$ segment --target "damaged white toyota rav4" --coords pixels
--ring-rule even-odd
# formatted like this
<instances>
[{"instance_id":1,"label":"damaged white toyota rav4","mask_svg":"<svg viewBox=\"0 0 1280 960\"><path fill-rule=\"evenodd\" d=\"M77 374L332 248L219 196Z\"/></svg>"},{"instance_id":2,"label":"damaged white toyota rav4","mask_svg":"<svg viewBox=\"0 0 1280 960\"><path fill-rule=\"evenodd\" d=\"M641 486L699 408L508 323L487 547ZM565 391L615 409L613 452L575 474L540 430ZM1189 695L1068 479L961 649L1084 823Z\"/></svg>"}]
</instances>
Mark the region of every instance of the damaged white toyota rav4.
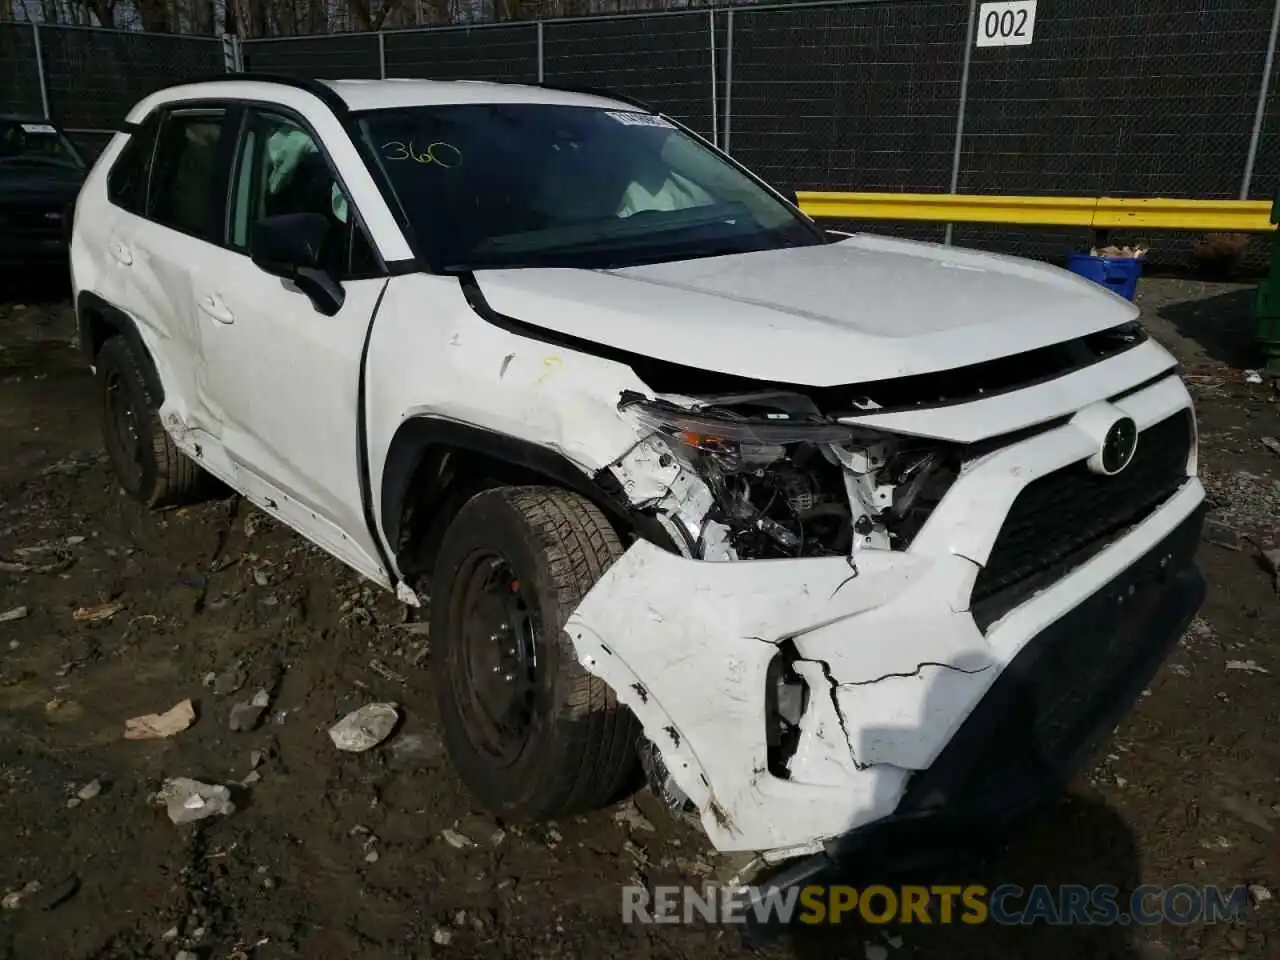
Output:
<instances>
[{"instance_id":1,"label":"damaged white toyota rav4","mask_svg":"<svg viewBox=\"0 0 1280 960\"><path fill-rule=\"evenodd\" d=\"M802 876L886 838L900 851L941 830L964 837L1007 819L1060 782L1130 706L1204 598L1194 559L1202 513L1193 406L1169 353L1143 335L1132 304L1054 267L941 246L824 232L787 200L681 125L628 100L543 87L419 80L306 82L246 75L167 88L142 100L96 164L79 198L71 255L81 338L101 385L106 447L125 490L152 506L189 494L204 470L411 605L429 600L434 684L450 758L470 789L503 817L541 819L610 802L641 768L672 811L695 814L717 849L756 852Z\"/></svg>"}]
</instances>

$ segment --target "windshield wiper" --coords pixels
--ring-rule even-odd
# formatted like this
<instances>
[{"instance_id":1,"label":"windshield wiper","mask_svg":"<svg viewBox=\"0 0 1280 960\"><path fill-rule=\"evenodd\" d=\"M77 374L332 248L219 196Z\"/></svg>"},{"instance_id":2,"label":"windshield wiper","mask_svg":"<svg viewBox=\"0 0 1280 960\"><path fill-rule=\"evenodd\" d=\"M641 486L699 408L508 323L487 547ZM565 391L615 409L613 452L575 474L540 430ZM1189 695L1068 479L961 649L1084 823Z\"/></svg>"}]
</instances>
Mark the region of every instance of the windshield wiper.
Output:
<instances>
[{"instance_id":1,"label":"windshield wiper","mask_svg":"<svg viewBox=\"0 0 1280 960\"><path fill-rule=\"evenodd\" d=\"M496 259L479 259L459 264L446 265L442 269L447 273L461 273L475 270L498 269L563 269L616 270L665 262L730 256L815 245L816 241L782 237L757 238L763 242L722 242L688 243L661 246L649 243L611 243L600 241L562 246L547 251L538 257L508 260Z\"/></svg>"},{"instance_id":2,"label":"windshield wiper","mask_svg":"<svg viewBox=\"0 0 1280 960\"><path fill-rule=\"evenodd\" d=\"M649 245L660 241L662 237L705 228L718 224L735 224L739 218L745 220L745 214L738 212L738 204L717 204L693 207L672 211L652 211L656 216L652 219L646 216L616 217L562 225L532 231L493 236L479 242L473 249L487 255L506 252L513 254L532 254L576 252L602 246Z\"/></svg>"}]
</instances>

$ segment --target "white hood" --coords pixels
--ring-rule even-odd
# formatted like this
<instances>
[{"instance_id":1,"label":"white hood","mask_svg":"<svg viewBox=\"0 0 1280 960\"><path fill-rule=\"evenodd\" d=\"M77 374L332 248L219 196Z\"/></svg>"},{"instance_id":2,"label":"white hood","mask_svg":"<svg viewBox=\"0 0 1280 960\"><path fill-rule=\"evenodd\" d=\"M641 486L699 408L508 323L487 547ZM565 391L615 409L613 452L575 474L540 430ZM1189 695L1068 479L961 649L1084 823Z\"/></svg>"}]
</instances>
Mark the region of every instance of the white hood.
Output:
<instances>
[{"instance_id":1,"label":"white hood","mask_svg":"<svg viewBox=\"0 0 1280 960\"><path fill-rule=\"evenodd\" d=\"M793 248L612 270L552 269L485 270L477 273L478 284L493 310L525 323L632 353L742 377L819 387L895 378L959 367L1057 343L1120 324L1137 317L1136 307L1099 286L1060 269L1025 260L937 245L861 235L830 245Z\"/></svg>"}]
</instances>

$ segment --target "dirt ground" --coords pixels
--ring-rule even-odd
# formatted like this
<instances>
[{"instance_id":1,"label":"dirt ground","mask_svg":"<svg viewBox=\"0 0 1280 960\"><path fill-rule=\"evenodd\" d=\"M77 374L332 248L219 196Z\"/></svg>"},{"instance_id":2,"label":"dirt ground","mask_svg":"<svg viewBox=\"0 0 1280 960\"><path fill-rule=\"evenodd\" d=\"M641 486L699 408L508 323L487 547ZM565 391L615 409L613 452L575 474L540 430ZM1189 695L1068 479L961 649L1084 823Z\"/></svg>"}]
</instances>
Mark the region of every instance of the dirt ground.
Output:
<instances>
[{"instance_id":1,"label":"dirt ground","mask_svg":"<svg viewBox=\"0 0 1280 960\"><path fill-rule=\"evenodd\" d=\"M330 957L735 957L749 955L737 927L623 925L620 888L630 883L700 882L729 869L694 832L664 820L645 793L637 798L644 817L610 810L532 830L503 825L476 808L443 759L425 681L432 664L428 639L395 604L308 544L232 497L150 516L120 495L101 452L95 387L72 345L71 314L62 294L23 290L0 306L0 897L0 955L15 958ZM1255 905L1246 924L1147 928L867 927L786 936L757 949L767 958L1273 958L1280 955L1280 741L1277 736L1280 600L1258 553L1274 545L1280 456L1261 441L1280 436L1280 416L1271 382L1248 383L1251 287L1154 279L1144 281L1140 300L1149 329L1179 353L1199 400L1203 470L1224 528L1199 553L1211 590L1201 616L1109 747L1101 765L1078 778L1069 796L1020 837L981 883L1253 884L1276 889L1277 899ZM402 704L406 722L392 741L366 754L334 750L325 731L343 713L375 698ZM237 810L193 825L174 826L152 796L174 775L232 785ZM186 697L196 704L196 723L170 740L125 740L125 718L165 710ZM271 703L256 730L232 731L229 712L263 689ZM112 617L76 619L101 604L119 605Z\"/></svg>"}]
</instances>

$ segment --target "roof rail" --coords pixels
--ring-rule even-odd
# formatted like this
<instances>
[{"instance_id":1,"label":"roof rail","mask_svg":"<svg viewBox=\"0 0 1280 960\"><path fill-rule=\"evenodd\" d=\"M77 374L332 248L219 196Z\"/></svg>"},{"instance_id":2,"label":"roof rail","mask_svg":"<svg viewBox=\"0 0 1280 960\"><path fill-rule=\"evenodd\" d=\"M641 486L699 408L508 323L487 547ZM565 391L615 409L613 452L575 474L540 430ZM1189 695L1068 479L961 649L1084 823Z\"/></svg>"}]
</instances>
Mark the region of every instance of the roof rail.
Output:
<instances>
[{"instance_id":1,"label":"roof rail","mask_svg":"<svg viewBox=\"0 0 1280 960\"><path fill-rule=\"evenodd\" d=\"M317 79L265 73L250 72L239 73L221 73L183 79L159 88L156 92L190 84L246 81L272 83L290 86L313 94L337 113L346 113L349 109L345 101L333 88ZM625 94L606 89L579 85L542 82L534 85L543 89L611 99L654 114L662 112L648 103Z\"/></svg>"},{"instance_id":2,"label":"roof rail","mask_svg":"<svg viewBox=\"0 0 1280 960\"><path fill-rule=\"evenodd\" d=\"M228 73L225 72L188 78L165 85L153 92L158 92L192 84L203 84L225 82L261 82L285 85L311 93L336 112L345 113L349 109L345 101L333 88L317 79L257 72Z\"/></svg>"},{"instance_id":3,"label":"roof rail","mask_svg":"<svg viewBox=\"0 0 1280 960\"><path fill-rule=\"evenodd\" d=\"M651 113L661 113L658 109L646 102L625 94L602 88L545 82L541 82L535 85L544 89L568 93L574 93L610 99L633 106Z\"/></svg>"}]
</instances>

